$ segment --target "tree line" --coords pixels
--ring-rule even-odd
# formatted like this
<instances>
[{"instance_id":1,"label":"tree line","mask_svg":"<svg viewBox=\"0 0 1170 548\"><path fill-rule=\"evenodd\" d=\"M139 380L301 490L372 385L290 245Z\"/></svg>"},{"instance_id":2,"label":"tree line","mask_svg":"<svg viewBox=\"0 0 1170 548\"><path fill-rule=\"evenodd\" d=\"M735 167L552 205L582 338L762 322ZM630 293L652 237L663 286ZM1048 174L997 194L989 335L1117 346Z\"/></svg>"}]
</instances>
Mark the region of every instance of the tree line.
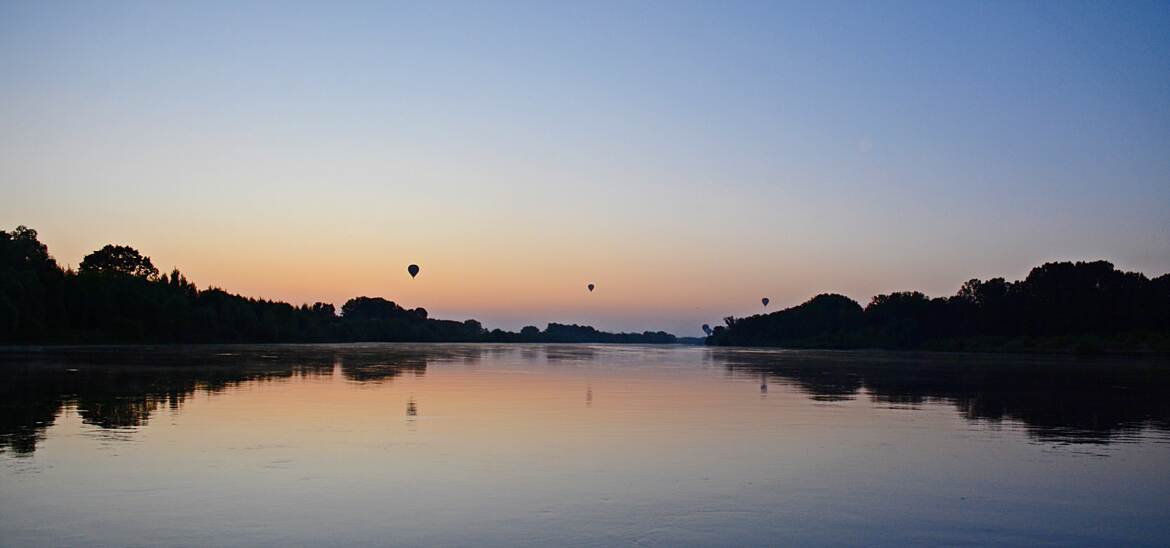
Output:
<instances>
[{"instance_id":1,"label":"tree line","mask_svg":"<svg viewBox=\"0 0 1170 548\"><path fill-rule=\"evenodd\" d=\"M609 333L585 326L550 323L544 330L528 325L518 333L496 329L488 331L477 320L455 321L430 318L424 308L408 309L381 297L356 297L346 302L339 312L329 303L293 305L282 302L244 297L216 288L199 289L177 269L161 274L149 258L129 246L108 245L84 257L77 270L61 268L33 229L21 226L12 231L0 231L0 343L238 343L315 342L590 342L673 343L676 337L665 332Z\"/></svg>"},{"instance_id":2,"label":"tree line","mask_svg":"<svg viewBox=\"0 0 1170 548\"><path fill-rule=\"evenodd\" d=\"M1170 351L1170 273L1151 279L1140 273L1119 271L1108 261L1052 262L1033 268L1024 280L1009 282L1002 278L968 280L954 296L930 298L918 291L897 292L875 296L865 307L841 294L821 294L800 305L772 313L740 318L729 317L707 339L707 344L723 346L778 346L804 348L873 348L955 350L1069 350L1083 352L1110 351Z\"/></svg>"}]
</instances>

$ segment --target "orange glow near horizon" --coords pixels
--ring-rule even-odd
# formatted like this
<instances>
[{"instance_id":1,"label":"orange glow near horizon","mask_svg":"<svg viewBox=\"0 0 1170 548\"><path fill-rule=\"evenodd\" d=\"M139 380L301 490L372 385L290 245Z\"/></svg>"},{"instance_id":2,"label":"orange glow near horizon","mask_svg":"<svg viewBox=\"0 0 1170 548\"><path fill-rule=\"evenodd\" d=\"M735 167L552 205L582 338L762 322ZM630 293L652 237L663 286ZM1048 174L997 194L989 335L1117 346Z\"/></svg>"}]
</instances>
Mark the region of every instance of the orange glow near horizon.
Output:
<instances>
[{"instance_id":1,"label":"orange glow near horizon","mask_svg":"<svg viewBox=\"0 0 1170 548\"><path fill-rule=\"evenodd\" d=\"M702 323L718 324L727 315L743 316L760 312L759 297L770 297L769 312L795 305L823 292L841 292L864 305L874 293L923 287L920 282L886 286L879 280L892 277L892 266L876 262L863 270L811 248L794 244L782 249L754 249L750 242L721 242L713 235L701 234L685 245L672 240L654 245L646 234L626 237L614 230L578 231L519 237L524 231L508 225L457 236L452 228L428 233L356 230L350 235L343 229L314 221L282 234L273 224L250 230L238 222L198 231L179 217L175 223L135 238L120 237L132 230L97 230L80 235L54 226L40 229L41 238L63 266L76 266L84 255L106 243L124 243L140 249L164 273L176 267L200 288L217 287L232 293L298 304L328 301L339 308L348 299L359 296L384 297L408 308L423 307L434 317L454 320L479 319L486 327L516 330L527 324L542 327L548 322L581 323L612 331L664 330L680 335L698 335ZM926 279L939 293L950 294L968 277L956 275L954 280ZM421 265L421 273L413 280L405 270L412 262ZM598 285L592 294L585 289L589 282ZM819 257L819 261L800 261L799 257ZM993 272L975 275L1005 275Z\"/></svg>"},{"instance_id":2,"label":"orange glow near horizon","mask_svg":"<svg viewBox=\"0 0 1170 548\"><path fill-rule=\"evenodd\" d=\"M163 273L175 267L200 288L215 287L246 296L297 303L329 302L339 307L352 296L381 296L408 308L423 306L435 317L454 319L478 318L489 328L517 329L526 323L542 326L549 321L595 323L600 328L618 330L665 330L688 335L703 323L714 323L727 314L754 313L760 295L770 295L775 305L795 305L813 295L801 295L799 290L825 278L809 266L794 264L770 267L759 261L736 262L730 247L700 256L678 249L645 249L639 243L617 239L611 249L582 235L563 237L558 248L548 240L511 241L492 247L483 233L458 246L425 236L409 244L398 238L308 238L301 234L286 239L259 231L247 235L247 240L203 231L200 242L156 232L138 242L116 239L143 251ZM100 244L58 244L54 233L41 230L41 236L62 265L76 265L87 248ZM419 263L422 272L413 280L405 270L409 263ZM783 271L777 284L767 279L769 271ZM739 302L740 310L728 310L728 303ZM587 283L597 284L595 292L587 292Z\"/></svg>"}]
</instances>

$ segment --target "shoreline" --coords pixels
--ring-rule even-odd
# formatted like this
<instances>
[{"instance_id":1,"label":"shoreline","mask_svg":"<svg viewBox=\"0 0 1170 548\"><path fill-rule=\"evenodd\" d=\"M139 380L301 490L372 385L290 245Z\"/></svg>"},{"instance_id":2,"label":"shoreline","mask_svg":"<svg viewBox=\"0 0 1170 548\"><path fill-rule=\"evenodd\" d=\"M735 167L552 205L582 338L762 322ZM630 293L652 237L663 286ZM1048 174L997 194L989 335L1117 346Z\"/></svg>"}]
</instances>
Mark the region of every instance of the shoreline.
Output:
<instances>
[{"instance_id":1,"label":"shoreline","mask_svg":"<svg viewBox=\"0 0 1170 548\"><path fill-rule=\"evenodd\" d=\"M1088 352L1069 347L1021 347L1012 345L993 347L945 348L933 347L901 348L867 347L761 345L712 345L681 342L663 343L630 342L502 341L315 341L311 342L193 342L165 343L150 342L138 343L113 342L99 343L0 343L0 352L102 349L143 349L147 348L170 349L223 347L263 347L391 345L429 345L444 346L467 345L555 345L560 346L583 345L671 347L703 348L713 350L748 350L903 354L954 355L1010 355L1088 358L1104 357L1115 358L1170 358L1170 349L1157 348L1105 347Z\"/></svg>"}]
</instances>

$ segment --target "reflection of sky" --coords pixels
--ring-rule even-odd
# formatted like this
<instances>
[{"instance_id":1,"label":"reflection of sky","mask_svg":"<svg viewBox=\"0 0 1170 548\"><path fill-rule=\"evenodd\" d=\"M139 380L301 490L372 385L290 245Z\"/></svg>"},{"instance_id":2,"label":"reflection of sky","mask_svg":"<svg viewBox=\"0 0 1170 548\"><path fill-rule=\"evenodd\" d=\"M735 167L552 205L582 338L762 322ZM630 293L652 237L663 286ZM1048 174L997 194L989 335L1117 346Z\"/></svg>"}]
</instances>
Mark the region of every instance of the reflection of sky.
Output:
<instances>
[{"instance_id":1,"label":"reflection of sky","mask_svg":"<svg viewBox=\"0 0 1170 548\"><path fill-rule=\"evenodd\" d=\"M760 398L758 373L723 367L723 359L702 349L535 347L492 348L477 359L459 360L457 350L424 369L381 377L344 375L344 358L334 369L235 385L214 394L199 392L173 411L161 405L144 428L109 430L82 423L75 409L64 412L32 455L0 458L0 528L8 545L54 543L88 522L87 539L99 544L346 543L544 545L580 538L607 545L637 542L767 544L780 537L800 544L1013 543L1093 541L1103 544L1158 543L1169 536L1170 448L1151 432L1122 444L1076 446L1035 441L1018 422L969 422L950 404L936 401L896 407L872 400L863 392L848 400L820 401L793 379L770 375L768 397Z\"/></svg>"},{"instance_id":2,"label":"reflection of sky","mask_svg":"<svg viewBox=\"0 0 1170 548\"><path fill-rule=\"evenodd\" d=\"M951 293L969 276L1019 276L1046 259L1103 258L1157 275L1170 269L1165 229L1170 216L1170 10L1165 2L1000 4L677 5L401 5L77 4L8 2L0 11L0 219L37 227L62 262L76 265L85 253L111 241L134 244L166 268L178 265L200 284L299 303L380 294L444 317L478 317L492 327L583 320L610 329L663 328L691 334L725 314L750 312L763 294L782 307L829 289L863 300L880 291L919 288L933 294ZM412 284L402 269L413 261L424 271Z\"/></svg>"}]
</instances>

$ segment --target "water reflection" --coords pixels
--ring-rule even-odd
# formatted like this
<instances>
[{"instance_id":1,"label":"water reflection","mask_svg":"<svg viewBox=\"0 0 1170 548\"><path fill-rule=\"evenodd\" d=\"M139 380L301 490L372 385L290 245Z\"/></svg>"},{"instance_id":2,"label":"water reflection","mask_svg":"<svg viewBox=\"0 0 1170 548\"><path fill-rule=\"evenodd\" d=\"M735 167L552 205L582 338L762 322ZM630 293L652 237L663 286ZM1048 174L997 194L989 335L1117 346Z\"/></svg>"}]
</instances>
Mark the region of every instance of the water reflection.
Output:
<instances>
[{"instance_id":1,"label":"water reflection","mask_svg":"<svg viewBox=\"0 0 1170 548\"><path fill-rule=\"evenodd\" d=\"M851 352L797 352L613 345L415 345L389 344L174 348L0 349L0 545L101 545L377 545L392 531L397 544L457 546L630 545L770 545L782 538L799 545L1037 545L1163 546L1170 537L1170 431L1167 365L1133 361Z\"/></svg>"},{"instance_id":2,"label":"water reflection","mask_svg":"<svg viewBox=\"0 0 1170 548\"><path fill-rule=\"evenodd\" d=\"M767 378L795 386L815 400L828 402L851 400L864 395L874 404L914 409L930 402L952 403L963 417L971 421L1017 421L1025 425L1030 436L1046 442L1083 443L1106 443L1130 438L1147 427L1170 432L1170 363L1154 360L919 353L709 350L708 359L738 375L754 378L764 375L760 390L766 390Z\"/></svg>"},{"instance_id":3,"label":"water reflection","mask_svg":"<svg viewBox=\"0 0 1170 548\"><path fill-rule=\"evenodd\" d=\"M430 347L424 349L408 346L287 346L227 347L113 347L7 351L0 354L0 449L29 455L65 407L74 407L84 423L107 429L142 427L158 409L180 410L186 400L198 392L217 393L247 382L267 382L291 378L329 377L338 369L345 379L359 383L382 383L404 374L422 375L430 362L476 363L483 349L472 346ZM413 402L408 414L416 414Z\"/></svg>"},{"instance_id":4,"label":"water reflection","mask_svg":"<svg viewBox=\"0 0 1170 548\"><path fill-rule=\"evenodd\" d=\"M588 362L598 359L598 352L595 347L586 345L558 344L554 344L545 346L545 357L548 362Z\"/></svg>"},{"instance_id":5,"label":"water reflection","mask_svg":"<svg viewBox=\"0 0 1170 548\"><path fill-rule=\"evenodd\" d=\"M701 392L713 380L708 365L746 382L758 382L758 399L767 398L770 385L791 385L816 402L838 402L867 398L874 406L916 409L930 403L950 404L968 421L1021 423L1035 440L1064 443L1108 443L1138 437L1143 429L1170 430L1170 369L1166 362L1038 357L852 352L779 351L567 345L294 345L286 346L174 347L127 347L6 350L0 353L0 451L29 455L65 409L74 409L84 423L109 430L143 427L160 409L178 412L195 393L217 393L245 383L334 377L358 385L389 383L404 375L420 377L435 363L469 366L517 362L539 369L546 364L575 364L621 372L648 371L688 380ZM594 380L586 383L584 407L594 407ZM418 416L418 404L412 396L405 409L408 420Z\"/></svg>"}]
</instances>

